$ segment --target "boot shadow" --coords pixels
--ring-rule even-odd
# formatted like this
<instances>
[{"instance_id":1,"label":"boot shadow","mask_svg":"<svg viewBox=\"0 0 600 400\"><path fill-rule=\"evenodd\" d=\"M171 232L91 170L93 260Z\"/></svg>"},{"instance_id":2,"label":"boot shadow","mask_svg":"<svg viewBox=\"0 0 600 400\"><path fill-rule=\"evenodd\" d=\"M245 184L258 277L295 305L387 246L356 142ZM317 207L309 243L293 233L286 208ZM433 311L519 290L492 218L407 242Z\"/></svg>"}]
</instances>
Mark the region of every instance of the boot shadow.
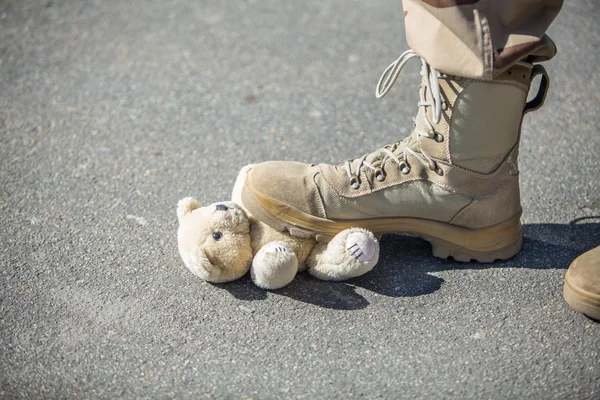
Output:
<instances>
[{"instance_id":1,"label":"boot shadow","mask_svg":"<svg viewBox=\"0 0 600 400\"><path fill-rule=\"evenodd\" d=\"M473 262L467 263L460 263L452 261L445 261L450 269L511 268L550 269L567 269L570 264L576 257L589 250L600 245L600 216L590 216L576 219L567 224L527 224L522 227L524 241L522 251L516 256L508 260L495 262L487 265Z\"/></svg>"},{"instance_id":2,"label":"boot shadow","mask_svg":"<svg viewBox=\"0 0 600 400\"><path fill-rule=\"evenodd\" d=\"M456 270L497 268L566 269L575 258L586 251L600 245L600 221L600 215L575 219L568 224L523 224L523 249L518 255L510 259L489 264L457 262L451 259L443 260L433 257L430 244L419 238L404 234L389 234L382 238L379 264L372 271L360 277L341 282L321 281L305 273L300 273L290 285L270 293L289 297L302 302L329 309L346 310L356 310L365 308L370 303L355 290L359 287L388 297L413 297L433 293L440 288L445 280L429 273L456 269ZM228 291L237 299L250 301L267 299L268 292L255 286L248 276L229 284L215 285Z\"/></svg>"},{"instance_id":3,"label":"boot shadow","mask_svg":"<svg viewBox=\"0 0 600 400\"><path fill-rule=\"evenodd\" d=\"M595 247L600 245L600 223L587 221L600 221L600 216L577 218L568 224L523 224L523 247L520 253L511 259L490 264L484 264L473 261L467 263L455 261L451 258L444 260L433 257L430 244L422 239L402 234L385 235L381 242L382 255L379 263L371 273L355 279L351 283L383 295L392 296L417 296L431 293L439 289L443 280L428 273L450 270L484 269L495 268L566 269L577 256Z\"/></svg>"}]
</instances>

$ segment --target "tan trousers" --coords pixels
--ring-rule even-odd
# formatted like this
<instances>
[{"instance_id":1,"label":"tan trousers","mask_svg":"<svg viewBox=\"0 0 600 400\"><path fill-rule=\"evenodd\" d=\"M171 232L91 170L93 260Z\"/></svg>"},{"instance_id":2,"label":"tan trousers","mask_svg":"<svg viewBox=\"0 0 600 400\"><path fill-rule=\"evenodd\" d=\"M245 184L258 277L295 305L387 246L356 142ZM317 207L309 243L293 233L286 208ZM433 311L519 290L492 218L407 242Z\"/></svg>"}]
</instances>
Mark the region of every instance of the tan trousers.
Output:
<instances>
[{"instance_id":1,"label":"tan trousers","mask_svg":"<svg viewBox=\"0 0 600 400\"><path fill-rule=\"evenodd\" d=\"M432 66L438 70L447 74L465 77L490 79L516 62L525 58L531 62L540 62L552 58L556 53L556 46L545 32L560 10L563 0L402 0L404 9L406 34L409 46Z\"/></svg>"}]
</instances>

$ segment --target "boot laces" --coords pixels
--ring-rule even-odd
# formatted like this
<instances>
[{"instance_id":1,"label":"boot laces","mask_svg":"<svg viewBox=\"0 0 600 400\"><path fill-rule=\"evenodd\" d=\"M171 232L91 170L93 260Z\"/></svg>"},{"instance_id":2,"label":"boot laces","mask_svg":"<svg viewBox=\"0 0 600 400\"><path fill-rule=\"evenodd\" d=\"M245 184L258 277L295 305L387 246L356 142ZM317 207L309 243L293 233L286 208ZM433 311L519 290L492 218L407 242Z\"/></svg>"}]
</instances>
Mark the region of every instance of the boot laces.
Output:
<instances>
[{"instance_id":1,"label":"boot laces","mask_svg":"<svg viewBox=\"0 0 600 400\"><path fill-rule=\"evenodd\" d=\"M417 152L410 147L411 135L402 140L377 150L374 154L379 153L383 156L378 167L365 160L369 155L367 154L358 159L345 162L345 168L352 187L356 189L361 185L359 177L363 166L373 170L378 181L385 180L385 173L383 169L387 160L393 160L404 174L409 173L411 168L407 158L411 156L440 175L443 173L434 160L423 150ZM442 136L437 133L427 115L426 109L430 106L433 110L433 117L435 125L440 122L443 105L438 77L445 77L421 58L422 65L421 74L425 90L420 90L420 100L417 107L424 107L423 119L428 130L424 131L415 127L414 133L419 136L435 139ZM413 58L420 58L413 50L408 50L386 68L380 78L376 88L376 97L381 98L387 94L396 81L400 73L409 60ZM352 164L358 160L356 173L352 171Z\"/></svg>"}]
</instances>

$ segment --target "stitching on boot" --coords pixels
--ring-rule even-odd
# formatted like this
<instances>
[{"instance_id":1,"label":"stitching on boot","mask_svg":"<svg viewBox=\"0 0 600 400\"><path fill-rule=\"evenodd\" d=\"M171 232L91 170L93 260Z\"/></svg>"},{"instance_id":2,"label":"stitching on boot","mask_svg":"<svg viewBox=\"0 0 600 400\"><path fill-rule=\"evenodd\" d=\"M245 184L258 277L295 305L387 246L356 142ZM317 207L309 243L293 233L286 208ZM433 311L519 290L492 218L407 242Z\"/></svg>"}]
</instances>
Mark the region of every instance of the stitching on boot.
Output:
<instances>
[{"instance_id":1,"label":"stitching on boot","mask_svg":"<svg viewBox=\"0 0 600 400\"><path fill-rule=\"evenodd\" d=\"M529 89L527 86L518 82L506 80L491 80L479 79L473 78L475 79L469 79L473 82L476 82L494 84L498 84L511 85L519 88L527 92Z\"/></svg>"},{"instance_id":2,"label":"stitching on boot","mask_svg":"<svg viewBox=\"0 0 600 400\"><path fill-rule=\"evenodd\" d=\"M507 175L494 190L488 193L483 195L467 192L463 190L457 189L439 182L428 181L453 193L458 194L464 195L471 198L476 199L487 199L494 196L510 179L511 175Z\"/></svg>"},{"instance_id":3,"label":"stitching on boot","mask_svg":"<svg viewBox=\"0 0 600 400\"><path fill-rule=\"evenodd\" d=\"M362 195L366 195L372 193L371 187L367 190L365 190L361 189L356 191L356 195L354 196L349 196L339 192L332 183L327 177L327 175L322 171L320 165L319 167L319 171L321 175L331 190L339 196L344 197L351 198L358 197ZM361 174L362 176L362 172L361 170Z\"/></svg>"},{"instance_id":4,"label":"stitching on boot","mask_svg":"<svg viewBox=\"0 0 600 400\"><path fill-rule=\"evenodd\" d=\"M321 194L318 186L316 182L316 175L320 172L315 172L313 175L312 179L314 184L313 194L313 198L314 198L318 199L317 203L317 207L324 218L328 218L327 215L322 199L322 195Z\"/></svg>"},{"instance_id":5,"label":"stitching on boot","mask_svg":"<svg viewBox=\"0 0 600 400\"><path fill-rule=\"evenodd\" d=\"M450 221L449 223L452 224L458 219L459 219L473 206L478 205L481 200L485 200L490 198L492 197L500 191L500 189L510 181L510 179L506 179L494 192L494 193L486 197L474 197L472 202L471 202L458 211Z\"/></svg>"},{"instance_id":6,"label":"stitching on boot","mask_svg":"<svg viewBox=\"0 0 600 400\"><path fill-rule=\"evenodd\" d=\"M464 86L459 83L457 92L452 91L452 97L449 101L449 105L452 104L452 107L449 106L448 109L450 113L448 123L446 127L445 135L446 158L450 164L453 164L451 156L450 145L451 139L450 135L452 123L454 116L454 106L459 96L463 93L464 89L468 86L469 82L468 79Z\"/></svg>"},{"instance_id":7,"label":"stitching on boot","mask_svg":"<svg viewBox=\"0 0 600 400\"><path fill-rule=\"evenodd\" d=\"M479 178L485 180L493 179L502 174L502 173L506 173L505 168L507 164L512 167L515 167L515 165L509 162L513 152L515 152L519 145L515 145L508 154L497 169L489 174L484 174L469 170L454 164L451 165L443 161L439 161L439 163L446 166L450 168L456 169L469 175L471 175Z\"/></svg>"}]
</instances>

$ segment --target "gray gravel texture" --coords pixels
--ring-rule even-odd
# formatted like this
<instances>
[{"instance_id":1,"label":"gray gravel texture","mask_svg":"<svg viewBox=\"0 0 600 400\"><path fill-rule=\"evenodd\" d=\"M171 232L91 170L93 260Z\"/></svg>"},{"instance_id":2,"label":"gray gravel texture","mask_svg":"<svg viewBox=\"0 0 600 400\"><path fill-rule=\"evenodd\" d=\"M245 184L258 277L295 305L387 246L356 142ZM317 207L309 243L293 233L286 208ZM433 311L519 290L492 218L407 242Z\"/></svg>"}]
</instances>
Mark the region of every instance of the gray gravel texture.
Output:
<instances>
[{"instance_id":1,"label":"gray gravel texture","mask_svg":"<svg viewBox=\"0 0 600 400\"><path fill-rule=\"evenodd\" d=\"M600 244L600 173L599 98L600 6L593 0L569 0L549 32L559 46L559 56L546 64L553 84L545 108L526 117L523 132L521 167L525 244L520 256L491 266L434 259L426 241L402 235L387 235L382 241L382 261L370 274L344 283L326 283L302 274L288 287L271 293L258 289L246 278L222 286L201 282L185 269L177 254L175 204L182 196L195 195L203 204L228 198L238 169L247 163L270 159L336 162L355 157L407 135L416 111L419 63L410 64L389 96L377 102L373 89L382 70L406 48L399 0L257 1L117 1L1 0L0 11L0 398L459 398L600 399L600 324L572 311L562 300L562 282L566 267L579 254Z\"/></svg>"}]
</instances>

